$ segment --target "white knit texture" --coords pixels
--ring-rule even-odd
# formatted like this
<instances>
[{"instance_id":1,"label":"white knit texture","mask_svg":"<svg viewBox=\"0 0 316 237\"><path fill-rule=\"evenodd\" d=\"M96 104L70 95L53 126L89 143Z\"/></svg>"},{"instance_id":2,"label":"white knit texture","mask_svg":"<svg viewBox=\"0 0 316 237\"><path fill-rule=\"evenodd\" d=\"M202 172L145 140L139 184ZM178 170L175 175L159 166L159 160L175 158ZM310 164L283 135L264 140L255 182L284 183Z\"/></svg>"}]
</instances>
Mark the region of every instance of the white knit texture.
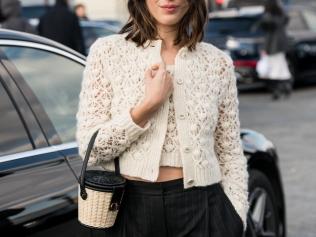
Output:
<instances>
[{"instance_id":1,"label":"white knit texture","mask_svg":"<svg viewBox=\"0 0 316 237\"><path fill-rule=\"evenodd\" d=\"M120 166L122 174L143 178L153 182L157 180L159 172L159 165L168 126L169 100L165 102L147 123L144 128L137 125L131 118L130 109L140 102L144 96L145 89L144 78L144 72L151 65L161 61L161 40L154 40L146 48L136 47L135 43L125 40L124 35L117 34L98 39L93 45L88 56L83 78L77 115L77 125L76 136L80 157L84 157L88 143L94 131L100 129L93 148L88 165L98 165L108 170L114 170L113 158L119 156ZM197 44L196 51L190 51L185 47L181 48L175 58L175 69L173 100L175 116L176 132L169 134L177 134L178 145L183 164L184 188L209 185L219 181L243 221L246 230L246 216L249 208L248 197L248 183L247 160L243 153L242 145L240 137L240 127L237 90L234 68L231 58L212 45L203 42Z\"/></svg>"}]
</instances>

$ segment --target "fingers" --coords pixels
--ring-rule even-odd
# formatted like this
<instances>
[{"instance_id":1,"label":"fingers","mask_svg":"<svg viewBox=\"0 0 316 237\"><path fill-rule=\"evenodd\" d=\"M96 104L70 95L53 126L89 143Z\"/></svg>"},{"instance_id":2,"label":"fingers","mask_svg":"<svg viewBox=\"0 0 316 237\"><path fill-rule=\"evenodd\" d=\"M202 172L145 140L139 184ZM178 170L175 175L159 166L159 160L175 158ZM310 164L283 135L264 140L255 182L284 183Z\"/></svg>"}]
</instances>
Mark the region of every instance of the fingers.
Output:
<instances>
[{"instance_id":1,"label":"fingers","mask_svg":"<svg viewBox=\"0 0 316 237\"><path fill-rule=\"evenodd\" d=\"M151 66L151 70L158 70L160 65L158 64L154 64Z\"/></svg>"},{"instance_id":2,"label":"fingers","mask_svg":"<svg viewBox=\"0 0 316 237\"><path fill-rule=\"evenodd\" d=\"M151 68L153 70L166 70L166 67L164 62L163 61L159 63L157 63L152 65Z\"/></svg>"},{"instance_id":3,"label":"fingers","mask_svg":"<svg viewBox=\"0 0 316 237\"><path fill-rule=\"evenodd\" d=\"M155 63L157 64L154 64L149 68L150 72L151 78L155 77L158 70L161 68L161 64L159 63Z\"/></svg>"},{"instance_id":4,"label":"fingers","mask_svg":"<svg viewBox=\"0 0 316 237\"><path fill-rule=\"evenodd\" d=\"M150 78L151 79L155 76L152 74L153 72L151 68L148 68L145 72L145 78Z\"/></svg>"},{"instance_id":5,"label":"fingers","mask_svg":"<svg viewBox=\"0 0 316 237\"><path fill-rule=\"evenodd\" d=\"M162 70L166 70L166 65L164 61L161 61L160 66Z\"/></svg>"},{"instance_id":6,"label":"fingers","mask_svg":"<svg viewBox=\"0 0 316 237\"><path fill-rule=\"evenodd\" d=\"M173 81L173 77L171 76L170 72L166 71L165 75L165 79L169 81Z\"/></svg>"},{"instance_id":7,"label":"fingers","mask_svg":"<svg viewBox=\"0 0 316 237\"><path fill-rule=\"evenodd\" d=\"M167 74L166 70L165 65L162 61L160 64L159 62L159 67L157 71L156 72L156 76L160 77L165 78L166 74Z\"/></svg>"},{"instance_id":8,"label":"fingers","mask_svg":"<svg viewBox=\"0 0 316 237\"><path fill-rule=\"evenodd\" d=\"M155 64L151 66L151 73L152 77L155 77L156 76L156 72L158 71L160 65L159 64Z\"/></svg>"},{"instance_id":9,"label":"fingers","mask_svg":"<svg viewBox=\"0 0 316 237\"><path fill-rule=\"evenodd\" d=\"M166 66L164 62L162 60L162 62L154 64L146 71L146 76L150 76L150 78L153 78L157 76L160 76L164 78L165 76L169 75L169 72L166 71Z\"/></svg>"}]
</instances>

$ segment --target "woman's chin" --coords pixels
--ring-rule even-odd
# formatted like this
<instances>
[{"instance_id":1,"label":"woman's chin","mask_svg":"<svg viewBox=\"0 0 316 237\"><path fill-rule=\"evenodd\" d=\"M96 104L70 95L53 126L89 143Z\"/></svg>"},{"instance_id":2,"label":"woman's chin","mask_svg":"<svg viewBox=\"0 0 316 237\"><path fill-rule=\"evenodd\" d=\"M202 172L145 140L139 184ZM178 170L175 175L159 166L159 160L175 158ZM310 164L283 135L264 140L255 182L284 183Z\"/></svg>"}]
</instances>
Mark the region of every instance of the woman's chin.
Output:
<instances>
[{"instance_id":1,"label":"woman's chin","mask_svg":"<svg viewBox=\"0 0 316 237\"><path fill-rule=\"evenodd\" d=\"M159 19L158 23L161 25L170 27L175 26L179 23L180 19L179 21L179 18L175 18L174 16L166 16L161 19Z\"/></svg>"}]
</instances>

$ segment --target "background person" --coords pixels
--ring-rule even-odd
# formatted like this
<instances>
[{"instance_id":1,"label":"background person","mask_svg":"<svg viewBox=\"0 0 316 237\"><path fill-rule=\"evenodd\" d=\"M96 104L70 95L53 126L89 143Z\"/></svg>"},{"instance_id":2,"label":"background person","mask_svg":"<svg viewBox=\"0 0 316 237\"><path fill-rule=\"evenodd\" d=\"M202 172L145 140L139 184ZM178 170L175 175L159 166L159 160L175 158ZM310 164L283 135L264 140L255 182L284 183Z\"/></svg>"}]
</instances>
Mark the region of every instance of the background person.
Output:
<instances>
[{"instance_id":1,"label":"background person","mask_svg":"<svg viewBox=\"0 0 316 237\"><path fill-rule=\"evenodd\" d=\"M288 46L288 40L286 32L286 25L288 24L289 18L283 8L280 1L276 0L267 0L265 6L265 12L263 17L259 24L265 33L265 38L264 49L261 53L263 55L267 55L268 72L264 79L267 79L267 83L268 89L272 91L272 98L275 100L279 99L282 96L289 97L291 93L292 89L292 78L287 62L285 54Z\"/></svg>"},{"instance_id":2,"label":"background person","mask_svg":"<svg viewBox=\"0 0 316 237\"><path fill-rule=\"evenodd\" d=\"M86 10L86 6L83 4L77 4L76 6L75 4L74 10L77 16L80 20L89 20L88 16L87 18Z\"/></svg>"},{"instance_id":3,"label":"background person","mask_svg":"<svg viewBox=\"0 0 316 237\"><path fill-rule=\"evenodd\" d=\"M25 32L35 34L37 33L35 28L28 23L27 19L24 19L21 14L21 4L19 0L1 0L0 3L1 26L1 28Z\"/></svg>"},{"instance_id":4,"label":"background person","mask_svg":"<svg viewBox=\"0 0 316 237\"><path fill-rule=\"evenodd\" d=\"M84 41L81 28L79 22L78 17L74 13L70 11L67 0L56 0L55 6L47 12L41 17L39 22L38 29L40 35L56 41L61 43L85 55L85 48Z\"/></svg>"}]
</instances>

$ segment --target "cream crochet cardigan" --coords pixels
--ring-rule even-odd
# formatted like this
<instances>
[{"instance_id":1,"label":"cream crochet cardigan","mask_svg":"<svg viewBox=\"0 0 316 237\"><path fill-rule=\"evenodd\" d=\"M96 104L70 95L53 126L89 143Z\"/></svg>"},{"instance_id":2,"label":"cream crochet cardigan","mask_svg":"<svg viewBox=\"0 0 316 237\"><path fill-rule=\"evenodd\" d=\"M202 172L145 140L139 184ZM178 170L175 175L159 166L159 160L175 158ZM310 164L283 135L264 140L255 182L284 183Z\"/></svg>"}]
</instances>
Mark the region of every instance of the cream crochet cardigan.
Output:
<instances>
[{"instance_id":1,"label":"cream crochet cardigan","mask_svg":"<svg viewBox=\"0 0 316 237\"><path fill-rule=\"evenodd\" d=\"M121 173L142 178L151 181L156 181L159 170L159 163L167 127L169 100L165 102L144 127L140 127L131 118L130 109L141 101L144 95L144 72L150 65L161 61L161 40L148 41L148 48L136 47L135 43L125 40L125 34L117 34L97 39L91 48L83 75L78 111L76 115L77 122L76 137L80 156L84 157L88 143L95 130L100 129L93 148L88 165L98 165L108 170L114 170L113 158L119 157ZM184 188L209 185L220 181L223 188L243 222L246 230L246 217L249 206L248 201L248 183L247 160L243 153L242 145L240 137L240 127L236 81L233 64L231 58L211 44L202 42L197 44L196 50L191 52L187 47L181 47L175 59L174 84L173 96L177 127L183 164Z\"/></svg>"}]
</instances>

